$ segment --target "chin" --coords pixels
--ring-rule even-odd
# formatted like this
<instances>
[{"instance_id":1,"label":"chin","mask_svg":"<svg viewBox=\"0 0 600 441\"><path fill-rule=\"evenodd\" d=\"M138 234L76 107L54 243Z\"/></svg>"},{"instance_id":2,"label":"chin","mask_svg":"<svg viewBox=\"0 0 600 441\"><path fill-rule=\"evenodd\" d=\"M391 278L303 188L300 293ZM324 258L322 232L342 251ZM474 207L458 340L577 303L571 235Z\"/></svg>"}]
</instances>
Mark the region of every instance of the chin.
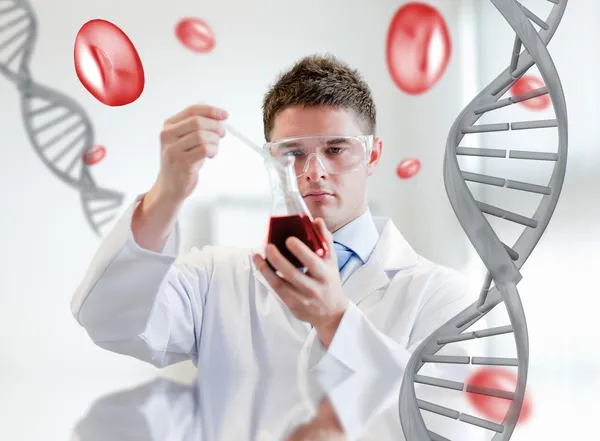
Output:
<instances>
[{"instance_id":1,"label":"chin","mask_svg":"<svg viewBox=\"0 0 600 441\"><path fill-rule=\"evenodd\" d=\"M324 210L322 205L311 203L306 203L307 207L313 216L319 216Z\"/></svg>"},{"instance_id":2,"label":"chin","mask_svg":"<svg viewBox=\"0 0 600 441\"><path fill-rule=\"evenodd\" d=\"M311 200L307 198L305 201L306 205L314 219L319 217L326 221L329 219L335 218L336 211L339 209L338 204L339 201L331 199L332 200L319 201Z\"/></svg>"},{"instance_id":3,"label":"chin","mask_svg":"<svg viewBox=\"0 0 600 441\"><path fill-rule=\"evenodd\" d=\"M322 205L324 204L314 203L307 203L307 207L309 210L313 218L321 217L324 218L326 217L328 210Z\"/></svg>"}]
</instances>

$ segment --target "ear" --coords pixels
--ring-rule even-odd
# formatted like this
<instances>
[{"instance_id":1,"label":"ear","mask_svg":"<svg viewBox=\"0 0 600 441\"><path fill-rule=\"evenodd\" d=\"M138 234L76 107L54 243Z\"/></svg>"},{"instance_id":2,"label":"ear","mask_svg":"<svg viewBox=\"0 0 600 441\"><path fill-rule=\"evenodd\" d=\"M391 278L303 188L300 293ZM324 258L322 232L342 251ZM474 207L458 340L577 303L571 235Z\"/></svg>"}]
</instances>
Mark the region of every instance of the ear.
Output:
<instances>
[{"instance_id":1,"label":"ear","mask_svg":"<svg viewBox=\"0 0 600 441\"><path fill-rule=\"evenodd\" d=\"M378 137L374 139L367 168L367 173L370 177L374 172L378 164L382 154L383 144L381 138Z\"/></svg>"}]
</instances>

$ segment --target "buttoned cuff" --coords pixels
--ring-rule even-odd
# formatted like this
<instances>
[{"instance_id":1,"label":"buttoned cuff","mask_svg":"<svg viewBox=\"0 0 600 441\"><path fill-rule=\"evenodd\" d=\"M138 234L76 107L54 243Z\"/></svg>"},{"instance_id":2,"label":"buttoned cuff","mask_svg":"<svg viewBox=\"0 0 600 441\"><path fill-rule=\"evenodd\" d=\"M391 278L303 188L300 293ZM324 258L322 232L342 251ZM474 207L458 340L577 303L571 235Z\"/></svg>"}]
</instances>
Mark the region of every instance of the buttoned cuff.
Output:
<instances>
[{"instance_id":1,"label":"buttoned cuff","mask_svg":"<svg viewBox=\"0 0 600 441\"><path fill-rule=\"evenodd\" d=\"M379 375L368 375L354 374L336 388L329 391L327 396L346 435L346 439L350 441L359 439L371 422L396 402L401 387L402 375L394 373Z\"/></svg>"},{"instance_id":2,"label":"buttoned cuff","mask_svg":"<svg viewBox=\"0 0 600 441\"><path fill-rule=\"evenodd\" d=\"M378 330L354 303L350 301L327 351L314 369L319 370L339 369L340 363L355 372L365 373L391 369L395 370L399 369L404 370L410 357L409 352L390 338Z\"/></svg>"}]
</instances>

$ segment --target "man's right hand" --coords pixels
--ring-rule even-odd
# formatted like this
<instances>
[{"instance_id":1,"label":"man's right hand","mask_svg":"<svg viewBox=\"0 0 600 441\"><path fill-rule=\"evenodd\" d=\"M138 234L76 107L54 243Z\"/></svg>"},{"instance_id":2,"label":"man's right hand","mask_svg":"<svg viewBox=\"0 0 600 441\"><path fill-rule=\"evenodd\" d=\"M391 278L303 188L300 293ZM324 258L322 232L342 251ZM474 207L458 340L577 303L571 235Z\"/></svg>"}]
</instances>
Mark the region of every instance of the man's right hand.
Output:
<instances>
[{"instance_id":1,"label":"man's right hand","mask_svg":"<svg viewBox=\"0 0 600 441\"><path fill-rule=\"evenodd\" d=\"M160 137L161 141L161 167L155 186L160 195L178 203L186 199L194 190L198 181L198 173L207 158L213 158L218 152L219 142L225 134L225 130L221 121L227 119L227 112L222 109L207 105L194 105L173 116L165 121Z\"/></svg>"},{"instance_id":2,"label":"man's right hand","mask_svg":"<svg viewBox=\"0 0 600 441\"><path fill-rule=\"evenodd\" d=\"M188 108L166 120L161 133L161 164L159 174L155 183L134 212L131 227L135 240L143 248L157 252L162 250L174 225L183 202L194 190L198 181L198 173L207 158L213 158L218 152L219 143L225 132L222 121L227 118L227 112L219 108L207 105L195 105Z\"/></svg>"}]
</instances>

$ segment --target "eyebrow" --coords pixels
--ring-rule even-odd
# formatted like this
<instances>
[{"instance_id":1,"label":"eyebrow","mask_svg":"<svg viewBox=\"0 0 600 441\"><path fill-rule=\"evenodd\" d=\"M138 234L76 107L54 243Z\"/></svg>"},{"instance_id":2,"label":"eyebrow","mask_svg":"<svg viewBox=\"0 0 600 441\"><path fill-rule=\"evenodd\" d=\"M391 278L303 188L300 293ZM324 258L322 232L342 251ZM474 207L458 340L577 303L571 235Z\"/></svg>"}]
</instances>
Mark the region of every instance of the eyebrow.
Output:
<instances>
[{"instance_id":1,"label":"eyebrow","mask_svg":"<svg viewBox=\"0 0 600 441\"><path fill-rule=\"evenodd\" d=\"M291 141L289 142L284 142L278 147L281 149L291 148L303 146L297 141ZM326 141L326 145L330 146L340 144L347 141L347 139L345 138L337 138L330 140Z\"/></svg>"},{"instance_id":2,"label":"eyebrow","mask_svg":"<svg viewBox=\"0 0 600 441\"><path fill-rule=\"evenodd\" d=\"M342 143L347 141L347 139L345 138L337 138L327 141L326 145L334 145Z\"/></svg>"},{"instance_id":3,"label":"eyebrow","mask_svg":"<svg viewBox=\"0 0 600 441\"><path fill-rule=\"evenodd\" d=\"M291 141L289 142L285 142L280 145L279 146L280 149L283 149L292 147L296 147L300 146L300 143L296 141Z\"/></svg>"}]
</instances>

